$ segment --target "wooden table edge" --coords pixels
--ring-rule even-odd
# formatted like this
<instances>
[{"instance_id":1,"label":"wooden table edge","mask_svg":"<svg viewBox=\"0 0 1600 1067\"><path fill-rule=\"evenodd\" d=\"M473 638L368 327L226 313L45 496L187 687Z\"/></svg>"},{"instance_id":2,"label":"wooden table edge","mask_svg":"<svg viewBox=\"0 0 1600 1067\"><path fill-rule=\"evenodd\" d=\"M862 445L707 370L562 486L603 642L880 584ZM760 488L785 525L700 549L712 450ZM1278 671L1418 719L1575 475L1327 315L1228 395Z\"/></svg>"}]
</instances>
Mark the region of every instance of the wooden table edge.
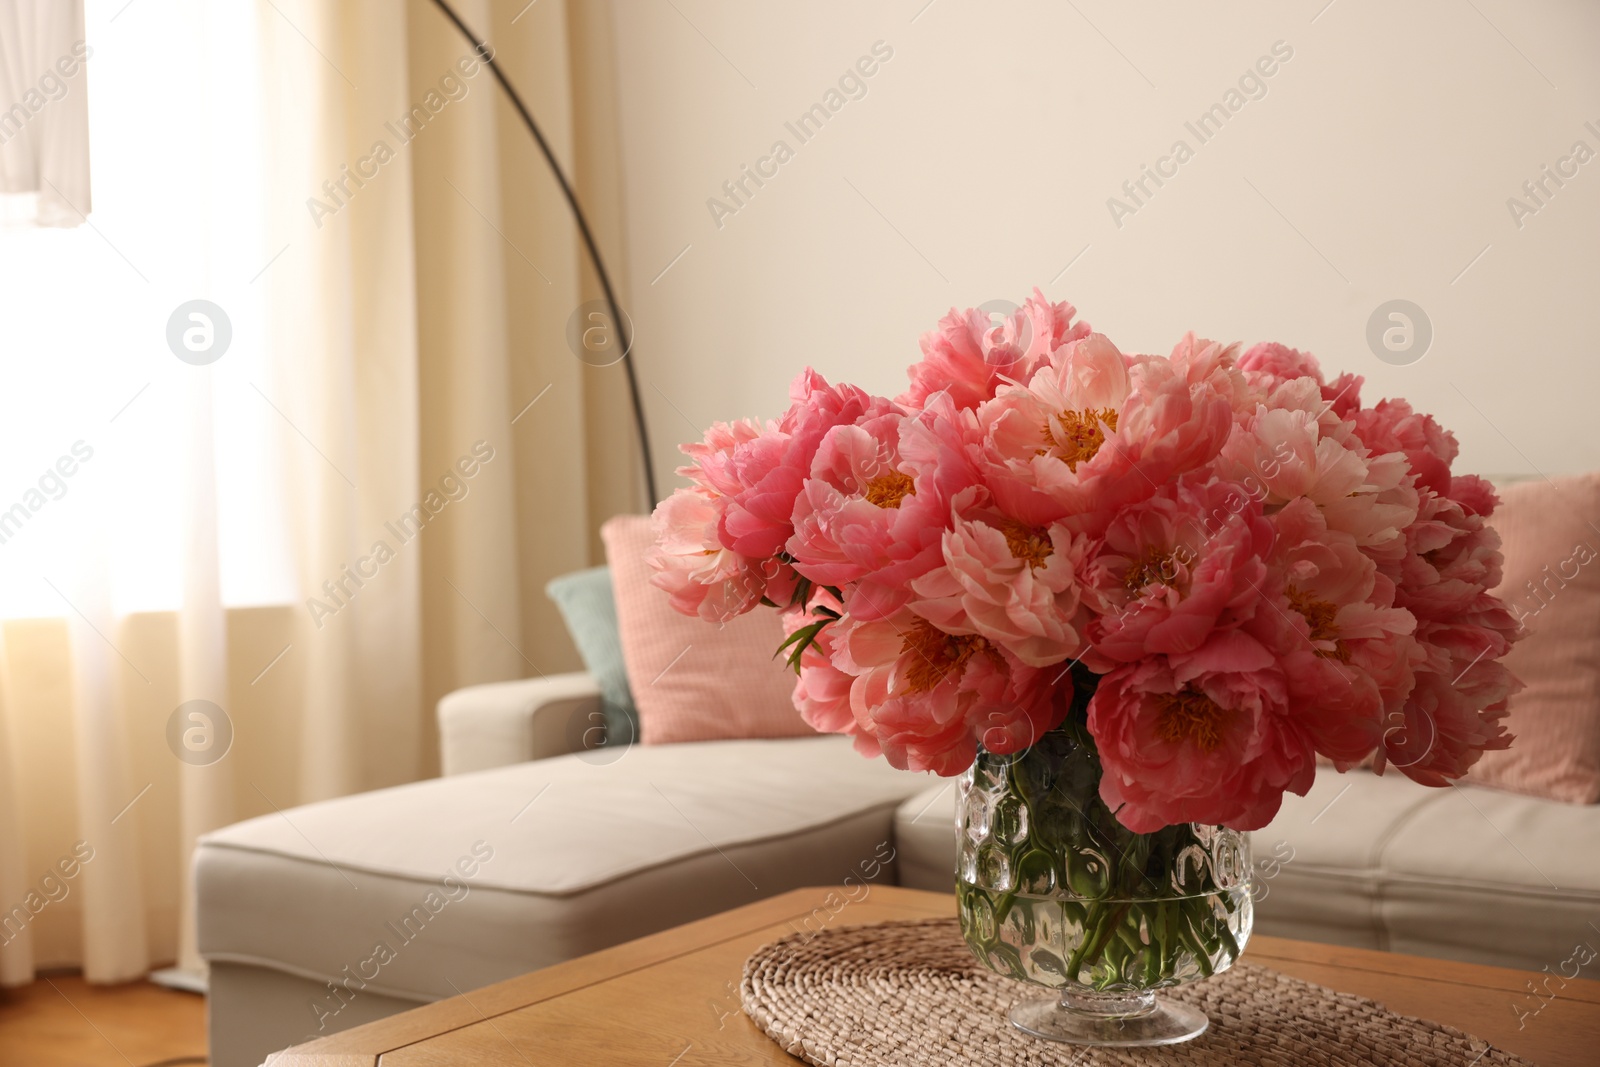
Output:
<instances>
[{"instance_id":1,"label":"wooden table edge","mask_svg":"<svg viewBox=\"0 0 1600 1067\"><path fill-rule=\"evenodd\" d=\"M1544 974L1491 965L1282 938L1265 935L1253 935L1242 957L1249 962L1267 965L1272 961L1333 967L1343 970L1402 977L1420 981L1441 982L1521 995L1526 993L1528 980L1542 978ZM1565 984L1557 998L1600 1006L1600 980L1562 977Z\"/></svg>"},{"instance_id":2,"label":"wooden table edge","mask_svg":"<svg viewBox=\"0 0 1600 1067\"><path fill-rule=\"evenodd\" d=\"M797 889L436 1002L277 1053L267 1061L268 1067L377 1067L388 1053L622 976L644 970L786 922L793 925L814 915L838 888L823 886ZM1521 995L1542 974L1470 963L1257 935L1246 946L1244 961L1277 970L1272 964L1311 965L1332 970L1448 984ZM864 900L903 911L906 919L954 916L954 895L894 886L874 886ZM1600 1005L1600 980L1567 979L1555 998L1588 1005ZM861 925L841 918L839 926Z\"/></svg>"},{"instance_id":3,"label":"wooden table edge","mask_svg":"<svg viewBox=\"0 0 1600 1067\"><path fill-rule=\"evenodd\" d=\"M676 959L781 923L803 921L822 908L829 894L841 893L835 886L800 888L617 945L381 1019L276 1053L267 1062L267 1067L375 1067L382 1055L532 1005ZM906 918L950 916L954 914L954 896L888 885L872 887L870 894L863 899L907 910Z\"/></svg>"}]
</instances>

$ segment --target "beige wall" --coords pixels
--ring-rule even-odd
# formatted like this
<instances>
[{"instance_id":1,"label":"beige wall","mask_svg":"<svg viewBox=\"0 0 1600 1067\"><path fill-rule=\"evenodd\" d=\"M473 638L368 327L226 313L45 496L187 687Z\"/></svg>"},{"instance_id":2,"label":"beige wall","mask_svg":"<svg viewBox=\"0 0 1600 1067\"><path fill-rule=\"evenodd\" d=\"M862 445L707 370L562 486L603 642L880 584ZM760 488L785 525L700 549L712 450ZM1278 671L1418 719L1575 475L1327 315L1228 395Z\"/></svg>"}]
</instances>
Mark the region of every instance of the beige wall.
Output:
<instances>
[{"instance_id":1,"label":"beige wall","mask_svg":"<svg viewBox=\"0 0 1600 1067\"><path fill-rule=\"evenodd\" d=\"M1012 2L898 0L884 4L810 3L785 7L692 0L645 4L615 4L632 310L660 472L677 462L672 447L713 419L780 411L788 379L806 363L880 392L898 392L918 338L948 307L1021 296L1037 284L1130 350L1166 351L1184 330L1249 342L1270 338L1316 352L1328 368L1365 374L1367 400L1402 394L1458 431L1465 469L1556 474L1600 466L1600 437L1593 433L1600 306L1600 157L1588 163L1518 228L1506 201L1581 140L1600 153L1600 3L1496 0L1388 4L1359 0L1214 5ZM1410 366L1380 363L1364 340L1370 314L1393 297L1417 302L1434 324L1431 350ZM783 126L816 102L879 39L894 53L808 144ZM1281 40L1294 52L1207 144L1185 128ZM795 154L719 228L706 201L782 138ZM1118 227L1106 202L1182 137L1195 154Z\"/></svg>"}]
</instances>

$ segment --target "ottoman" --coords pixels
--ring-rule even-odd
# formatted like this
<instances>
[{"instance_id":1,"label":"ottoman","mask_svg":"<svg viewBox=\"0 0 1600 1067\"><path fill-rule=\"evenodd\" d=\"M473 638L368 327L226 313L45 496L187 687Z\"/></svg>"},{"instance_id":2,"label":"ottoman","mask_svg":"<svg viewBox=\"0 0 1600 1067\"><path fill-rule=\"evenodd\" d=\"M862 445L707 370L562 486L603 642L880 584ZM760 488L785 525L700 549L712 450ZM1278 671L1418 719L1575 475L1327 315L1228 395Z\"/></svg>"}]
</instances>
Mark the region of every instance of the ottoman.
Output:
<instances>
[{"instance_id":1,"label":"ottoman","mask_svg":"<svg viewBox=\"0 0 1600 1067\"><path fill-rule=\"evenodd\" d=\"M856 755L845 737L642 746L542 759L308 805L244 822L202 838L195 860L200 952L210 966L210 1026L213 1067L254 1067L278 1049L798 887L854 880L890 884L896 880L892 827L896 809L928 781Z\"/></svg>"}]
</instances>

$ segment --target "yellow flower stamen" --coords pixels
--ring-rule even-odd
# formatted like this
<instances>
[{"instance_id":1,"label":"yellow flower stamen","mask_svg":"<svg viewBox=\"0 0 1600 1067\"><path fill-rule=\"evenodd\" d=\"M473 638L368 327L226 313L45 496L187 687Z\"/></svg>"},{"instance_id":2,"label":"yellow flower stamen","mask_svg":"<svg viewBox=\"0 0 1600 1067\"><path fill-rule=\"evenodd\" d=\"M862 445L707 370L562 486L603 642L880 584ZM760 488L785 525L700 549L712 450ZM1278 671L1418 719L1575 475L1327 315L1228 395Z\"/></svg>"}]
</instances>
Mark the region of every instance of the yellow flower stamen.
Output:
<instances>
[{"instance_id":1,"label":"yellow flower stamen","mask_svg":"<svg viewBox=\"0 0 1600 1067\"><path fill-rule=\"evenodd\" d=\"M1116 431L1119 413L1109 408L1080 410L1064 410L1055 416L1053 425L1047 421L1042 432L1046 447L1038 450L1038 455L1051 454L1062 460L1075 472L1078 464L1093 458L1105 441L1105 429Z\"/></svg>"},{"instance_id":2,"label":"yellow flower stamen","mask_svg":"<svg viewBox=\"0 0 1600 1067\"><path fill-rule=\"evenodd\" d=\"M881 508L898 508L905 497L915 493L913 478L901 472L892 470L872 479L866 485L862 496L869 502Z\"/></svg>"},{"instance_id":3,"label":"yellow flower stamen","mask_svg":"<svg viewBox=\"0 0 1600 1067\"><path fill-rule=\"evenodd\" d=\"M941 631L925 620L918 618L903 636L902 653L913 653L906 674L907 692L914 694L927 692L935 688L952 673L959 673L973 656L981 654L995 656L995 650L984 637L973 635L952 635Z\"/></svg>"},{"instance_id":4,"label":"yellow flower stamen","mask_svg":"<svg viewBox=\"0 0 1600 1067\"><path fill-rule=\"evenodd\" d=\"M1006 518L997 527L1005 537L1011 554L1014 558L1027 561L1030 567L1036 569L1042 566L1053 552L1053 546L1048 530L1031 526Z\"/></svg>"},{"instance_id":5,"label":"yellow flower stamen","mask_svg":"<svg viewBox=\"0 0 1600 1067\"><path fill-rule=\"evenodd\" d=\"M1221 744L1228 712L1203 693L1192 689L1187 689L1175 694L1159 694L1154 697L1160 716L1155 733L1160 739L1174 743L1189 741L1205 752L1211 752Z\"/></svg>"},{"instance_id":6,"label":"yellow flower stamen","mask_svg":"<svg viewBox=\"0 0 1600 1067\"><path fill-rule=\"evenodd\" d=\"M1313 642L1332 642L1335 646L1334 650L1316 649L1318 655L1348 663L1350 655L1340 639L1335 623L1339 608L1333 603L1317 599L1313 595L1294 586L1288 586L1286 596L1292 608L1305 618L1310 628L1310 637Z\"/></svg>"}]
</instances>

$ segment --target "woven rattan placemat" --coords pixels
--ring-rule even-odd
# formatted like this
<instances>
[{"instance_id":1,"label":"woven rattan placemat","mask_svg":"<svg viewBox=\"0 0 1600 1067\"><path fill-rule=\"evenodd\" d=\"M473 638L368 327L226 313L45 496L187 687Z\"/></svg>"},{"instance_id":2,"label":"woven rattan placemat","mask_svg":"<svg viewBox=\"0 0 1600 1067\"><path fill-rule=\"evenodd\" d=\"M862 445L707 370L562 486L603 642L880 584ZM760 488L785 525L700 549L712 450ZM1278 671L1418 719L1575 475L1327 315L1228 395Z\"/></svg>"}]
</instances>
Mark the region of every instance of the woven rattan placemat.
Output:
<instances>
[{"instance_id":1,"label":"woven rattan placemat","mask_svg":"<svg viewBox=\"0 0 1600 1067\"><path fill-rule=\"evenodd\" d=\"M1182 1046L1119 1050L1067 1046L1022 1035L1008 1024L1005 1013L1017 999L1040 992L987 971L969 954L955 919L933 919L844 928L787 937L760 949L747 961L742 988L744 1011L790 1054L823 1067L933 1067L956 1063L987 1067L1270 1067L1403 1065L1411 1067L1531 1067L1528 1062L1450 1027L1395 1014L1372 1000L1333 991L1250 964L1163 994L1204 1009L1212 1023L1203 1036Z\"/></svg>"}]
</instances>

